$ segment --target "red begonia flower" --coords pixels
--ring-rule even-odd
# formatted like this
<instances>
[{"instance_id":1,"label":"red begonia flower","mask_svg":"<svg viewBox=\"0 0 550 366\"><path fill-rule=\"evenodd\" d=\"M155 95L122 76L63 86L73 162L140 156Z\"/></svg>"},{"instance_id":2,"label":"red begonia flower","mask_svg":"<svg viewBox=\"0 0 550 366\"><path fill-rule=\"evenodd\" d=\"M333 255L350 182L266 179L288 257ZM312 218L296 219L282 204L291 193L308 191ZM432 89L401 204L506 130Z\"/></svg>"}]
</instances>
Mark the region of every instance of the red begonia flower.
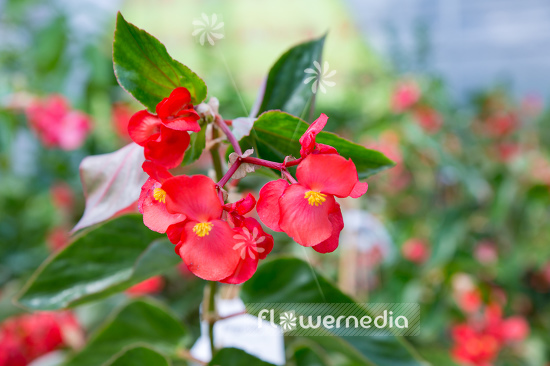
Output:
<instances>
[{"instance_id":1,"label":"red begonia flower","mask_svg":"<svg viewBox=\"0 0 550 366\"><path fill-rule=\"evenodd\" d=\"M163 125L161 119L145 110L142 110L133 115L128 124L128 132L133 141L145 148L144 154L146 159L151 161L168 169L176 167L182 163L185 151L189 145L190 139L189 133L185 131L180 131L171 129Z\"/></svg>"},{"instance_id":2,"label":"red begonia flower","mask_svg":"<svg viewBox=\"0 0 550 366\"><path fill-rule=\"evenodd\" d=\"M81 146L86 138L91 128L90 118L84 113L72 110L64 97L60 95L52 95L44 100L35 100L27 107L25 111L31 127L44 145L49 148L53 147L65 150L74 150Z\"/></svg>"},{"instance_id":3,"label":"red begonia flower","mask_svg":"<svg viewBox=\"0 0 550 366\"><path fill-rule=\"evenodd\" d=\"M133 141L145 148L145 158L168 169L173 168L181 164L185 151L189 145L190 139L188 131L200 132L199 115L194 111L189 91L185 88L180 87L173 90L169 97L162 100L156 107L157 116L145 110L139 111L132 116L128 124L128 132Z\"/></svg>"},{"instance_id":4,"label":"red begonia flower","mask_svg":"<svg viewBox=\"0 0 550 366\"><path fill-rule=\"evenodd\" d=\"M170 129L182 131L191 131L196 132L200 131L200 127L197 121L200 119L198 113L193 109L193 105L191 101L191 96L188 90L182 87L178 87L172 91L168 98L164 98L161 102L157 104L156 108L157 116L161 119L163 124Z\"/></svg>"},{"instance_id":5,"label":"red begonia flower","mask_svg":"<svg viewBox=\"0 0 550 366\"><path fill-rule=\"evenodd\" d=\"M306 131L299 140L301 147L300 154L302 158L310 154L316 153L325 154L337 154L337 150L333 147L328 145L318 143L317 144L315 140L318 133L322 131L325 126L327 122L328 118L325 114L321 114L320 117L313 122L311 124Z\"/></svg>"},{"instance_id":6,"label":"red begonia flower","mask_svg":"<svg viewBox=\"0 0 550 366\"><path fill-rule=\"evenodd\" d=\"M177 213L187 216L185 221L172 227L169 236L172 241L178 239L176 251L187 265L190 271L199 277L207 280L218 281L226 278L234 273L240 259L240 253L232 248L237 244L234 238L235 233L226 221L221 220L223 209L216 191L216 185L210 178L200 175L194 176L179 176L166 180L160 188L165 192L166 206L169 213Z\"/></svg>"},{"instance_id":7,"label":"red begonia flower","mask_svg":"<svg viewBox=\"0 0 550 366\"><path fill-rule=\"evenodd\" d=\"M244 215L250 212L254 208L256 204L256 199L250 192L247 196L236 202L224 205L224 210L229 211L229 218L234 226L239 227L244 219Z\"/></svg>"},{"instance_id":8,"label":"red begonia flower","mask_svg":"<svg viewBox=\"0 0 550 366\"><path fill-rule=\"evenodd\" d=\"M334 198L351 196L356 198L365 193L368 187L366 183L359 183L355 166L352 161L335 154L314 154L306 157L298 166L296 175L299 183L290 185L282 179L268 183L261 189L257 209L260 218L264 224L276 231L284 231L301 245L309 247L319 246L316 250L323 253L330 252L336 249L340 232L343 227L343 222L340 209Z\"/></svg>"},{"instance_id":9,"label":"red begonia flower","mask_svg":"<svg viewBox=\"0 0 550 366\"><path fill-rule=\"evenodd\" d=\"M260 223L255 218L246 218L241 222L241 226L234 228L234 234L235 244L233 248L240 255L239 262L233 274L219 282L231 284L240 284L250 279L256 270L260 259L265 259L267 255L272 251L274 242L273 237L269 234L265 233Z\"/></svg>"},{"instance_id":10,"label":"red begonia flower","mask_svg":"<svg viewBox=\"0 0 550 366\"><path fill-rule=\"evenodd\" d=\"M162 183L173 176L165 169L151 162L146 162L142 164L143 169L150 177L142 187L140 196L138 202L138 206L139 212L143 214L144 224L150 229L161 233L165 233L170 225L179 223L185 220L185 215L179 214L172 214L167 211L165 202L166 194L161 188Z\"/></svg>"}]
</instances>

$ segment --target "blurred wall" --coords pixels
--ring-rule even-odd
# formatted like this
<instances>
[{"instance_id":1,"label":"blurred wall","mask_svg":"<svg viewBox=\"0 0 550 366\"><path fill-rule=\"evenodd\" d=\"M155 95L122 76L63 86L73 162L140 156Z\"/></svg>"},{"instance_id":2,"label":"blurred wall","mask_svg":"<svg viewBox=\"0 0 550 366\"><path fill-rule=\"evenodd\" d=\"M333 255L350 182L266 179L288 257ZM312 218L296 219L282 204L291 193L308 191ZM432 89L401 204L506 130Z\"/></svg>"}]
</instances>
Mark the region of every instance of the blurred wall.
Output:
<instances>
[{"instance_id":1,"label":"blurred wall","mask_svg":"<svg viewBox=\"0 0 550 366\"><path fill-rule=\"evenodd\" d=\"M550 95L550 1L546 0L346 0L364 36L373 47L392 59L399 70L404 72L424 70L439 71L449 83L456 95L463 95L468 91L485 86L503 82L512 87L516 94L535 93L546 97Z\"/></svg>"}]
</instances>

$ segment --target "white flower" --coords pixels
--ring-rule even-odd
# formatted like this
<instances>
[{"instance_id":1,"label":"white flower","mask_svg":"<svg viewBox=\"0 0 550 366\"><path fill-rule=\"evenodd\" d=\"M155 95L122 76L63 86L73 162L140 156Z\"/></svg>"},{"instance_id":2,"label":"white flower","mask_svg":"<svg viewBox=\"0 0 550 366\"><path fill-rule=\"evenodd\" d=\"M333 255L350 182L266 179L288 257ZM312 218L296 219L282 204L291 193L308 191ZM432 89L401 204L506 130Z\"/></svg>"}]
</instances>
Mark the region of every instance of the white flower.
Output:
<instances>
[{"instance_id":1,"label":"white flower","mask_svg":"<svg viewBox=\"0 0 550 366\"><path fill-rule=\"evenodd\" d=\"M224 38L223 30L221 30L224 26L224 22L218 22L218 18L216 14L212 14L210 18L204 13L201 13L202 19L195 19L192 24L195 26L195 30L193 31L192 36L196 36L199 35L199 44L204 45L206 39L209 44L213 46L216 40Z\"/></svg>"},{"instance_id":2,"label":"white flower","mask_svg":"<svg viewBox=\"0 0 550 366\"><path fill-rule=\"evenodd\" d=\"M252 233L245 227L242 228L243 233L234 235L233 238L241 241L236 244L232 249L241 251L241 257L244 261L248 253L252 260L256 258L257 253L261 253L265 251L265 249L257 246L256 244L263 242L266 239L265 236L259 236L258 238L259 231L257 227L254 227Z\"/></svg>"},{"instance_id":3,"label":"white flower","mask_svg":"<svg viewBox=\"0 0 550 366\"><path fill-rule=\"evenodd\" d=\"M315 95L319 88L323 93L326 93L325 84L327 87L331 87L335 85L335 82L327 80L336 74L336 70L329 71L329 65L327 61L324 62L323 69L317 60L313 62L315 69L309 67L303 71L307 74L314 74L308 77L304 80L304 84L307 84L313 80L315 80L312 85L312 91Z\"/></svg>"},{"instance_id":4,"label":"white flower","mask_svg":"<svg viewBox=\"0 0 550 366\"><path fill-rule=\"evenodd\" d=\"M280 325L283 329L283 331L289 331L295 328L297 319L294 313L295 312L285 312L280 315Z\"/></svg>"}]
</instances>

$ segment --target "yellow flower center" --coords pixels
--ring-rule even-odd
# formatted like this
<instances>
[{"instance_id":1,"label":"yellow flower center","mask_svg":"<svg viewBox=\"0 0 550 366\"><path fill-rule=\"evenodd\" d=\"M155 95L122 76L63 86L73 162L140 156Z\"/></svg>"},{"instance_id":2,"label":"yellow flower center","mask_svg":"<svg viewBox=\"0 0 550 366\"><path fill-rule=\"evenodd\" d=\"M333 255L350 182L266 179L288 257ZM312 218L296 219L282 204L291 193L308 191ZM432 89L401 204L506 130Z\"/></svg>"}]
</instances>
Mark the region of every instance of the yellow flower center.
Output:
<instances>
[{"instance_id":1,"label":"yellow flower center","mask_svg":"<svg viewBox=\"0 0 550 366\"><path fill-rule=\"evenodd\" d=\"M206 223L197 223L193 228L193 232L197 234L199 237L203 237L210 234L209 233L213 226L213 224L208 222Z\"/></svg>"},{"instance_id":2,"label":"yellow flower center","mask_svg":"<svg viewBox=\"0 0 550 366\"><path fill-rule=\"evenodd\" d=\"M153 191L153 196L155 200L161 202L161 203L165 203L166 196L166 192L163 189L159 188L155 188Z\"/></svg>"},{"instance_id":3,"label":"yellow flower center","mask_svg":"<svg viewBox=\"0 0 550 366\"><path fill-rule=\"evenodd\" d=\"M308 200L309 205L312 205L319 206L326 201L326 194L323 194L319 192L313 191L308 191L307 193L306 191L304 198Z\"/></svg>"}]
</instances>

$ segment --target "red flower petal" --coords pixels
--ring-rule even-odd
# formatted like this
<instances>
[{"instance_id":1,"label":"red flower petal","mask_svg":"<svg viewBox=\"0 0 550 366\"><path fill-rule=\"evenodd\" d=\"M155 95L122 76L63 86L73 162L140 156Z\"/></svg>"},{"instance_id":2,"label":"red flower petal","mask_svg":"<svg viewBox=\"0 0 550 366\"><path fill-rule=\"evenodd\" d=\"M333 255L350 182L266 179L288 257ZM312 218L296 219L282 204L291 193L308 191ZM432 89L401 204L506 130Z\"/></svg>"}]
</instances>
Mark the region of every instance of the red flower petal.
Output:
<instances>
[{"instance_id":1,"label":"red flower petal","mask_svg":"<svg viewBox=\"0 0 550 366\"><path fill-rule=\"evenodd\" d=\"M175 88L168 98L164 98L156 107L156 111L162 122L165 126L175 130L184 131L192 131L196 132L200 131L200 127L197 122L200 118L198 114L194 111L191 101L191 96L188 90L182 87Z\"/></svg>"},{"instance_id":2,"label":"red flower petal","mask_svg":"<svg viewBox=\"0 0 550 366\"><path fill-rule=\"evenodd\" d=\"M170 116L176 115L180 110L192 108L190 92L186 88L182 87L178 87L173 90L168 98L164 98L162 101L157 104L156 109L157 114L161 118L166 118Z\"/></svg>"},{"instance_id":3,"label":"red flower petal","mask_svg":"<svg viewBox=\"0 0 550 366\"><path fill-rule=\"evenodd\" d=\"M329 145L317 143L316 145L315 143L315 149L313 152L313 153L320 154L338 154L337 150L333 147Z\"/></svg>"},{"instance_id":4,"label":"red flower petal","mask_svg":"<svg viewBox=\"0 0 550 366\"><path fill-rule=\"evenodd\" d=\"M339 239L340 233L344 227L344 223L340 207L336 202L335 208L329 215L329 219L332 225L332 232L330 237L326 240L317 245L313 246L314 250L320 253L328 253L332 252L337 249L339 243Z\"/></svg>"},{"instance_id":5,"label":"red flower petal","mask_svg":"<svg viewBox=\"0 0 550 366\"><path fill-rule=\"evenodd\" d=\"M172 244L177 244L185 240L185 234L184 229L186 222L184 221L185 222L180 222L169 226L166 231L166 233L169 239ZM179 251L177 247L175 252L179 254Z\"/></svg>"},{"instance_id":6,"label":"red flower petal","mask_svg":"<svg viewBox=\"0 0 550 366\"><path fill-rule=\"evenodd\" d=\"M260 259L265 259L268 254L272 251L274 245L274 241L272 235L265 233L262 226L256 219L252 218L246 218L243 223L243 226L247 228L250 233L252 233L255 239L255 243L258 248L257 252Z\"/></svg>"},{"instance_id":7,"label":"red flower petal","mask_svg":"<svg viewBox=\"0 0 550 366\"><path fill-rule=\"evenodd\" d=\"M293 184L287 188L279 201L280 207L280 228L290 236L298 243L304 246L314 246L326 240L331 236L332 230L332 224L329 218L329 214L333 209L336 203L332 195L326 195L325 201L318 206L309 204L308 199L304 197L310 189L298 184Z\"/></svg>"},{"instance_id":8,"label":"red flower petal","mask_svg":"<svg viewBox=\"0 0 550 366\"><path fill-rule=\"evenodd\" d=\"M368 183L364 182L357 182L352 191L349 195L353 198L358 198L367 192L368 188Z\"/></svg>"},{"instance_id":9,"label":"red flower petal","mask_svg":"<svg viewBox=\"0 0 550 366\"><path fill-rule=\"evenodd\" d=\"M161 131L160 138L156 141L150 141L146 143L144 152L146 160L150 160L159 165L168 169L174 168L181 164L183 160L184 154L190 142L190 137L187 132L177 131L161 126Z\"/></svg>"},{"instance_id":10,"label":"red flower petal","mask_svg":"<svg viewBox=\"0 0 550 366\"><path fill-rule=\"evenodd\" d=\"M150 113L146 110L142 110L134 114L130 119L128 123L128 132L133 141L142 146L145 146L146 142L151 140L155 140L160 132L161 120L156 116Z\"/></svg>"},{"instance_id":11,"label":"red flower petal","mask_svg":"<svg viewBox=\"0 0 550 366\"><path fill-rule=\"evenodd\" d=\"M300 156L304 157L314 151L315 145L315 138L318 133L322 131L325 126L327 122L328 118L325 114L321 114L320 117L313 122L311 124L306 131L299 140L301 145Z\"/></svg>"},{"instance_id":12,"label":"red flower petal","mask_svg":"<svg viewBox=\"0 0 550 366\"><path fill-rule=\"evenodd\" d=\"M174 130L183 131L187 131L200 132L200 126L198 122L197 122L200 118L198 114L192 109L180 111L178 116L174 117L169 117L165 119L162 119L162 123L167 127Z\"/></svg>"},{"instance_id":13,"label":"red flower petal","mask_svg":"<svg viewBox=\"0 0 550 366\"><path fill-rule=\"evenodd\" d=\"M256 219L252 218L246 218L243 222L243 226L234 229L235 233L234 238L236 243L234 249L240 254L240 260L233 274L220 282L224 283L239 284L249 280L255 272L257 268L258 261L265 258L273 248L273 237L265 233L262 227Z\"/></svg>"},{"instance_id":14,"label":"red flower petal","mask_svg":"<svg viewBox=\"0 0 550 366\"><path fill-rule=\"evenodd\" d=\"M313 190L342 197L347 197L351 193L358 181L357 171L353 162L338 155L332 154L320 155L316 154L307 156L298 166L296 174L299 183Z\"/></svg>"},{"instance_id":15,"label":"red flower petal","mask_svg":"<svg viewBox=\"0 0 550 366\"><path fill-rule=\"evenodd\" d=\"M240 284L246 281L251 278L256 271L258 264L258 258L254 259L248 256L243 260L242 258L238 263L234 273L228 277L220 281L220 282L228 284Z\"/></svg>"},{"instance_id":16,"label":"red flower petal","mask_svg":"<svg viewBox=\"0 0 550 366\"><path fill-rule=\"evenodd\" d=\"M166 180L173 177L173 175L165 168L154 163L150 161L145 161L142 165L142 169L153 179L158 182L162 183Z\"/></svg>"},{"instance_id":17,"label":"red flower petal","mask_svg":"<svg viewBox=\"0 0 550 366\"><path fill-rule=\"evenodd\" d=\"M231 204L227 204L223 206L225 209L230 212L234 212L240 215L243 215L249 212L254 208L256 204L256 200L254 196L250 193L248 193L247 196L238 201Z\"/></svg>"},{"instance_id":18,"label":"red flower petal","mask_svg":"<svg viewBox=\"0 0 550 366\"><path fill-rule=\"evenodd\" d=\"M256 208L258 215L263 223L274 231L282 231L279 225L280 217L280 212L279 199L282 195L284 191L289 185L284 179L278 179L280 180L272 181L264 185L260 191Z\"/></svg>"},{"instance_id":19,"label":"red flower petal","mask_svg":"<svg viewBox=\"0 0 550 366\"><path fill-rule=\"evenodd\" d=\"M185 228L185 240L179 247L179 254L188 267L189 270L197 276L206 280L218 281L228 277L235 271L240 259L239 253L232 248L235 246L234 232L225 221L219 220L213 220L208 222L212 225L208 234L201 237L192 231L197 222L191 221L186 223Z\"/></svg>"},{"instance_id":20,"label":"red flower petal","mask_svg":"<svg viewBox=\"0 0 550 366\"><path fill-rule=\"evenodd\" d=\"M145 225L152 230L157 232L164 233L170 225L180 222L185 220L185 215L179 214L172 214L167 211L165 204L155 199L153 195L154 188L160 188L161 185L151 178L149 178L143 186L140 194L138 206L140 211L143 215L143 220Z\"/></svg>"},{"instance_id":21,"label":"red flower petal","mask_svg":"<svg viewBox=\"0 0 550 366\"><path fill-rule=\"evenodd\" d=\"M166 193L166 205L169 212L180 213L185 214L189 219L200 222L206 222L219 219L223 210L215 188L216 184L209 178L203 175L188 176L182 175L167 180L163 183L162 188Z\"/></svg>"}]
</instances>

